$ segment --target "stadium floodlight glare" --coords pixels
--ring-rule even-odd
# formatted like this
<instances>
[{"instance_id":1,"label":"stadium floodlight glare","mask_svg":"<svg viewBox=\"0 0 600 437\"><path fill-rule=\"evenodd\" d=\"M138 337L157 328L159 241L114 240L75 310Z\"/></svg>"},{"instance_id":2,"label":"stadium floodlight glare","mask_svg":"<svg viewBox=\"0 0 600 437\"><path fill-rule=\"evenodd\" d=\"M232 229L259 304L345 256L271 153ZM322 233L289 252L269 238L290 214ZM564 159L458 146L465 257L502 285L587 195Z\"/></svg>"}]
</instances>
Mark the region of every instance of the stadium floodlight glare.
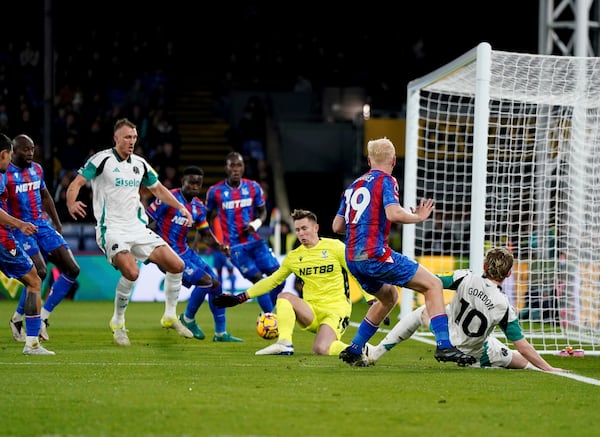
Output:
<instances>
[{"instance_id":1,"label":"stadium floodlight glare","mask_svg":"<svg viewBox=\"0 0 600 437\"><path fill-rule=\"evenodd\" d=\"M435 260L452 257L453 266L481 272L486 249L493 246L509 246L516 256L513 274L503 287L518 312L527 336L540 352L556 353L568 346L584 349L586 354L600 353L600 58L526 54L492 50L490 44L482 43L454 61L408 84L407 102L404 206L415 206L419 198L434 198L436 202L434 216L421 224L403 227L403 250L406 255L429 260L428 266L437 274ZM413 293L403 289L402 315L411 310Z\"/></svg>"}]
</instances>

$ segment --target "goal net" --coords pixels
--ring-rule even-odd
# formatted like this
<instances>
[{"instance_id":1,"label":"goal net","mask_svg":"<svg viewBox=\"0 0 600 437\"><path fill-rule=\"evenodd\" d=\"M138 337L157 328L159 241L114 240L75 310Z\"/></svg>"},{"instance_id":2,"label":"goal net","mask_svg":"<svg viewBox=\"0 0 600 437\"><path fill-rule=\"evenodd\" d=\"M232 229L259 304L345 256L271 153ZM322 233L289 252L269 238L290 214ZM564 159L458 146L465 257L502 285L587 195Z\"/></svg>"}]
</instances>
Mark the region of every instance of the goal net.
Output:
<instances>
[{"instance_id":1,"label":"goal net","mask_svg":"<svg viewBox=\"0 0 600 437\"><path fill-rule=\"evenodd\" d=\"M403 226L403 252L422 262L435 273L447 272L448 266L482 271L485 251L492 246L509 246L515 255L513 274L503 287L518 314L526 335L540 352L555 353L568 346L594 354L600 350L600 58L534 55L492 50L488 43L483 43L456 60L408 84L404 188L404 205L415 206L420 198L434 198L437 204L431 218L417 226ZM403 289L402 314L411 309L414 297L410 291Z\"/></svg>"}]
</instances>

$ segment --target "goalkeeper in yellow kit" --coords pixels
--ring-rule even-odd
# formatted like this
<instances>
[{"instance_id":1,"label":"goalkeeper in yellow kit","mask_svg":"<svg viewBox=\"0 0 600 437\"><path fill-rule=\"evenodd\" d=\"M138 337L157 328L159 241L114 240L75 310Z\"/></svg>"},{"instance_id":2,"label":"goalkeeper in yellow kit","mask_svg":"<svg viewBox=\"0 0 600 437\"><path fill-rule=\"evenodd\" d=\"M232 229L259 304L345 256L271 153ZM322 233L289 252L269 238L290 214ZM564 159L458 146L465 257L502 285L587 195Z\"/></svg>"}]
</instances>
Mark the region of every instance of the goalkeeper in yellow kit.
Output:
<instances>
[{"instance_id":1,"label":"goalkeeper in yellow kit","mask_svg":"<svg viewBox=\"0 0 600 437\"><path fill-rule=\"evenodd\" d=\"M283 260L279 269L256 283L243 293L235 295L220 294L214 298L214 305L225 307L235 306L247 300L267 293L278 285L284 283L289 275L293 273L304 282L302 298L291 292L283 291L278 295L275 309L278 319L279 337L277 342L256 352L256 355L293 355L294 351L292 340L294 326L296 322L302 329L316 334L312 349L313 353L321 355L337 355L348 346L341 338L350 320L352 305L350 297L350 276L345 259L345 244L339 240L319 237L319 225L315 214L307 210L294 210L291 215L294 222L294 228L301 245L287 254ZM375 298L363 292L368 301Z\"/></svg>"}]
</instances>

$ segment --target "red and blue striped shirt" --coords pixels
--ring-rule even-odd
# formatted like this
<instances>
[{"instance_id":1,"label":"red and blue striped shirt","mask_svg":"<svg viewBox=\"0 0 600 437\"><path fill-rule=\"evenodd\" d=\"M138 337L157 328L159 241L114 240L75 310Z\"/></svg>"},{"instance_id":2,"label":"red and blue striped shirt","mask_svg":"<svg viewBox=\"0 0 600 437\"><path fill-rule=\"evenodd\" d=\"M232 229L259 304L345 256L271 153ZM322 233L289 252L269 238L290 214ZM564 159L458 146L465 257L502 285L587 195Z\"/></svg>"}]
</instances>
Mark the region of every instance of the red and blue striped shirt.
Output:
<instances>
[{"instance_id":1,"label":"red and blue striped shirt","mask_svg":"<svg viewBox=\"0 0 600 437\"><path fill-rule=\"evenodd\" d=\"M346 225L346 261L359 261L369 259L376 259L383 260L390 256L391 250L388 243L388 239L392 223L386 217L385 208L392 204L399 204L399 189L397 181L392 175L379 170L371 170L358 178L344 191L337 214L344 217Z\"/></svg>"},{"instance_id":2,"label":"red and blue striped shirt","mask_svg":"<svg viewBox=\"0 0 600 437\"><path fill-rule=\"evenodd\" d=\"M232 247L237 245L260 240L261 238L258 233L246 233L245 230L250 222L258 218L257 209L265 205L265 200L264 193L261 186L255 181L248 179L242 178L239 186L235 188L228 185L225 180L217 183L210 187L207 192L206 203L206 207L208 211L216 211L220 221L223 235L223 243Z\"/></svg>"}]
</instances>

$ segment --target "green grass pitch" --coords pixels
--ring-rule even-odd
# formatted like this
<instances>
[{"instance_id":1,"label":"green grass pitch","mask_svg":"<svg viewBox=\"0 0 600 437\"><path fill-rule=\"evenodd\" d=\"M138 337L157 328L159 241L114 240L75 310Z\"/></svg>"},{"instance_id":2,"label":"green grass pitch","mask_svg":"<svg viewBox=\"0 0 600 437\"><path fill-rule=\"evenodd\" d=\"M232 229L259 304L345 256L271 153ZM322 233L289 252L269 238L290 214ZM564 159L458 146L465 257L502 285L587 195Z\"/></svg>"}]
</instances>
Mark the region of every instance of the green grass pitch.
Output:
<instances>
[{"instance_id":1,"label":"green grass pitch","mask_svg":"<svg viewBox=\"0 0 600 437\"><path fill-rule=\"evenodd\" d=\"M333 356L316 356L311 353L313 335L297 331L294 338L294 356L254 356L254 352L270 343L255 334L254 324L260 308L253 301L227 310L229 332L245 339L245 343L212 343L213 326L208 304L202 305L197 319L208 338L202 341L184 338L159 326L164 304L132 302L127 311L127 324L132 345L128 349L114 345L108 325L113 303L65 301L52 314L48 346L57 356L23 356L21 343L13 342L8 324L16 302L0 302L0 320L4 320L4 335L0 335L1 406L0 436L333 436L432 435L445 437L475 435L498 436L597 436L597 415L600 386L542 372L474 369L434 361L432 346L412 339L400 345L371 368L352 368ZM600 358L589 355L583 358L548 356L550 362L593 380L600 380ZM355 305L352 321L359 322L368 307L363 303ZM357 328L349 327L344 338L348 342ZM373 344L384 335L378 332ZM186 303L179 303L180 312Z\"/></svg>"}]
</instances>

